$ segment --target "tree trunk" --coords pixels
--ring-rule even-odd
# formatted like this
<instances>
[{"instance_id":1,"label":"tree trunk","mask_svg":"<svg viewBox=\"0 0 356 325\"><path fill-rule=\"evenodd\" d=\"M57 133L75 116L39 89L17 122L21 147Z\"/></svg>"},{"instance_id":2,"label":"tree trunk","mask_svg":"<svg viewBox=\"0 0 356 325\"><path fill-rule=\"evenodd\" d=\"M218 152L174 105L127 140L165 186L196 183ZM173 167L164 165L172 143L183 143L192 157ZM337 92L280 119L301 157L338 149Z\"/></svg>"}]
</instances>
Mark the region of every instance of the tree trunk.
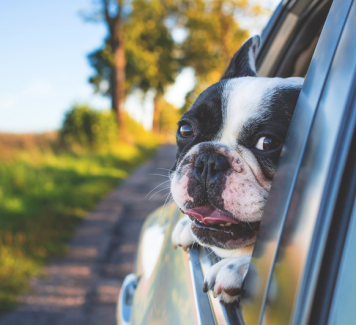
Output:
<instances>
[{"instance_id":1,"label":"tree trunk","mask_svg":"<svg viewBox=\"0 0 356 325\"><path fill-rule=\"evenodd\" d=\"M161 93L157 92L154 98L154 105L153 118L152 131L157 134L161 133L160 132L160 111L160 107L159 103L161 99L162 95Z\"/></svg>"},{"instance_id":2,"label":"tree trunk","mask_svg":"<svg viewBox=\"0 0 356 325\"><path fill-rule=\"evenodd\" d=\"M112 86L112 98L113 108L117 115L117 119L119 130L121 137L126 137L126 131L124 117L124 110L125 88L125 56L124 43L122 35L121 26L120 27L120 31L117 33L120 35L115 50L114 55L115 61L113 74L114 83Z\"/></svg>"},{"instance_id":3,"label":"tree trunk","mask_svg":"<svg viewBox=\"0 0 356 325\"><path fill-rule=\"evenodd\" d=\"M111 48L114 55L114 64L112 69L111 86L112 108L116 112L120 138L126 138L125 117L124 111L125 89L125 67L126 65L125 58L124 37L122 15L121 17L122 11L123 1L119 0L118 5L118 12L115 17L111 17L108 10L109 4L109 0L103 0L104 12L108 26L110 39Z\"/></svg>"}]
</instances>

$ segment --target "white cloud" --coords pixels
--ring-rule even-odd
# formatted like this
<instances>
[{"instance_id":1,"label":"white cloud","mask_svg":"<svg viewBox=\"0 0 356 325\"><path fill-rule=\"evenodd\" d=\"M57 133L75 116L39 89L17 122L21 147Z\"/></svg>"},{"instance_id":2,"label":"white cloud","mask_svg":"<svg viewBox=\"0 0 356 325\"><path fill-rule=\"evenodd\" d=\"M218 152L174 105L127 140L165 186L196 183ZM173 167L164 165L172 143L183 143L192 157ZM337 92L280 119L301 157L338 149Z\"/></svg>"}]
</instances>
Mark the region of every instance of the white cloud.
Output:
<instances>
[{"instance_id":1,"label":"white cloud","mask_svg":"<svg viewBox=\"0 0 356 325\"><path fill-rule=\"evenodd\" d=\"M9 95L3 98L0 98L0 111L2 110L6 110L14 108L18 102L17 98L13 95Z\"/></svg>"},{"instance_id":2,"label":"white cloud","mask_svg":"<svg viewBox=\"0 0 356 325\"><path fill-rule=\"evenodd\" d=\"M48 98L52 97L55 93L53 87L48 82L40 81L35 81L25 88L23 94L30 97L37 98Z\"/></svg>"}]
</instances>

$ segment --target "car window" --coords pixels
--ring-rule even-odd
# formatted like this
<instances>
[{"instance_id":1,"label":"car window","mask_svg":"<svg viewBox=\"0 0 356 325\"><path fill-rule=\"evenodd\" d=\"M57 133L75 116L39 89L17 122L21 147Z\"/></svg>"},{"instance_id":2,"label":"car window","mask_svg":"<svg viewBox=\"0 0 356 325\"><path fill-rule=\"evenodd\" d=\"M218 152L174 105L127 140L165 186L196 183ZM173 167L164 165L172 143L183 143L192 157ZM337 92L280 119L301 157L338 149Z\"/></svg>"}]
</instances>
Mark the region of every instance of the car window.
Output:
<instances>
[{"instance_id":1,"label":"car window","mask_svg":"<svg viewBox=\"0 0 356 325\"><path fill-rule=\"evenodd\" d=\"M257 60L256 64L259 76L276 77L305 77L308 68L322 29L330 9L332 1L330 0L318 1L300 0L298 1L288 1L283 3L281 7L277 10L278 16L271 19L271 24L267 25L268 34L263 32L263 42Z\"/></svg>"},{"instance_id":2,"label":"car window","mask_svg":"<svg viewBox=\"0 0 356 325\"><path fill-rule=\"evenodd\" d=\"M331 5L331 1L314 1L311 7L311 1L296 1L292 2L286 2L280 5L270 23L267 27L268 32L263 33L263 41L258 59L259 75L274 76L279 73L281 76L287 71L279 68L289 62L292 67L299 66L299 72L290 75L293 76L298 75L303 76L308 68L323 26ZM319 52L316 53L316 58L321 61L321 65L315 65L311 67L312 72L311 77L316 74L320 76L319 82L313 82L313 87L309 91L309 95L313 94L312 99L312 105L316 104L320 95L326 75L334 53L332 49L335 48L341 28L333 34L335 34L334 38L329 39L329 35L324 36L324 40L319 47ZM243 323L241 316L241 312L237 305L228 306L228 309L217 302L210 294L209 299L215 318L217 324L236 324ZM200 262L203 272L206 272L213 263L217 261L213 253L202 248L196 252L200 257ZM313 114L313 110L310 110L304 118L304 122L308 121L310 127ZM259 318L260 309L255 307L262 305L254 304L253 316ZM305 136L299 138L299 146L303 148L303 142L306 138L307 132L305 132ZM308 37L306 37L306 29L311 26L316 28L308 32ZM323 46L328 45L331 49L329 52L325 52ZM261 292L260 302L263 300L264 289ZM293 158L298 160L298 151L297 150ZM268 282L267 277L265 281L266 286ZM287 178L286 185L290 179ZM294 40L298 40L297 45ZM304 55L306 51L309 55ZM248 324L253 323L249 320ZM308 88L305 93L308 94ZM292 72L297 69L293 68ZM285 196L282 200L286 200Z\"/></svg>"},{"instance_id":3,"label":"car window","mask_svg":"<svg viewBox=\"0 0 356 325\"><path fill-rule=\"evenodd\" d=\"M251 298L242 299L242 310L247 324L257 324L261 322L268 324L303 324L310 308L319 268L320 259L325 243L325 229L331 224L323 204L332 204L338 175L331 172L338 163L334 166L334 154L338 146L337 140L344 121L354 76L354 61L355 54L353 42L343 32L346 27L352 24L350 10L353 1L334 1L320 38L300 96L287 138L285 150L280 162L262 220L260 231L253 254L252 271L248 274L244 288Z\"/></svg>"},{"instance_id":4,"label":"car window","mask_svg":"<svg viewBox=\"0 0 356 325\"><path fill-rule=\"evenodd\" d=\"M275 26L268 26L269 33L274 35L275 40L265 33L262 48L259 54L259 64L262 65L272 59L267 56L273 57L274 63L269 65L274 68L263 72L266 76L274 76L280 64L287 62L301 65L300 60L301 47L294 47L290 39L299 39L299 42L304 42L302 48L306 48L310 52L309 56L304 57L303 68L299 71L306 71L309 66L312 54L316 45L316 40L319 40L321 30L324 25L327 14L330 8L331 1L320 1L314 2L314 6L310 7L310 2L301 1L301 6L298 1L291 5L287 2L280 6L275 15L271 20ZM315 64L310 67L309 88L305 88L305 93L311 101L311 105L315 105L318 101L331 62L341 29L341 27L330 40L330 33L324 32L324 38L318 46L319 48L314 58L322 64ZM210 295L210 301L216 320L216 324L238 324L243 322L241 310L235 305L222 306ZM258 322L264 295L264 291L267 287L268 281L268 268L264 268L266 269L264 281L265 286L261 285L260 304L254 304L252 309L247 312L251 315L253 315L252 319L247 317L247 324L253 324ZM206 253L206 249L201 248L199 253L201 258L201 265L204 274L216 260L212 252ZM303 110L304 116L301 123L307 122L304 127L310 126L314 112L311 108L307 113ZM313 24L313 18L318 20L316 25L314 21L315 30L309 33L309 38L305 39L305 27ZM287 34L283 27L289 23L284 23L285 20L291 19L293 16L294 22ZM302 148L308 133L305 129L305 135L298 138L300 148ZM290 186L289 182L293 181L293 177L287 177L281 187ZM296 151L292 158L298 160L300 152ZM313 75L321 76L316 83L313 79ZM287 196L283 196L280 201L287 201ZM273 258L269 257L268 263L273 263ZM289 52L284 51L286 47L289 47ZM325 47L329 48L329 51L325 51ZM283 70L279 69L280 73L283 74ZM292 48L297 52L293 53ZM301 24L299 19L305 24ZM247 287L247 292L251 289ZM207 254L210 258L206 258Z\"/></svg>"},{"instance_id":5,"label":"car window","mask_svg":"<svg viewBox=\"0 0 356 325\"><path fill-rule=\"evenodd\" d=\"M259 55L258 64L261 69L259 75L272 76L304 76L307 70L307 78L300 96L287 141L294 146L285 148L274 182L262 221L261 228L266 227L263 236L259 234L256 244L252 264L245 283L245 294L241 300L241 309L238 304L222 305L210 294L200 295L204 274L218 258L210 251L205 248L196 248L189 251L190 265L198 311L205 318L198 321L202 324L257 324L261 321L271 324L276 324L269 318L270 298L278 295L273 280L277 255L282 256L283 241L288 239L290 229L293 225L286 224L286 215L290 206L293 191L296 187L296 180L302 164L301 158L306 148L307 141L318 104L322 95L334 56L352 1L335 1L330 10L331 1L300 1L285 2L280 6L268 27L268 33L265 32L262 47ZM272 317L278 316L278 323L284 324L292 312L288 308L293 305L290 297L284 303L290 305L284 309L285 313L280 313L284 306L282 301L281 308ZM282 275L284 282L288 284L290 280L287 276ZM271 217L264 225L266 215ZM209 304L212 314L206 309Z\"/></svg>"}]
</instances>

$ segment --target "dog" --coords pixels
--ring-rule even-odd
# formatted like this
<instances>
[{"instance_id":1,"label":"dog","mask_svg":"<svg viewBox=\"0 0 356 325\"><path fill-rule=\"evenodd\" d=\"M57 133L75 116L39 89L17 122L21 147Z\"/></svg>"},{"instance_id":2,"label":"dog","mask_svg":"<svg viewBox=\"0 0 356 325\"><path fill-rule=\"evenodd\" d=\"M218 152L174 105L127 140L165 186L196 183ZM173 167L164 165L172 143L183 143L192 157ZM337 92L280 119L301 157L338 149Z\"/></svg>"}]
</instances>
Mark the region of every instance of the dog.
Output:
<instances>
[{"instance_id":1,"label":"dog","mask_svg":"<svg viewBox=\"0 0 356 325\"><path fill-rule=\"evenodd\" d=\"M200 94L179 122L176 138L178 148L175 162L171 172L171 192L174 200L184 215L176 225L172 234L173 247L181 246L186 250L194 243L210 248L223 259L212 266L204 280L204 292L212 290L214 297L219 296L223 302L230 303L236 300L240 294L242 285L248 270L251 256L265 204L269 193L283 144L304 79L299 77L285 78L275 78L257 77L255 62L260 43L260 36L254 36L246 41L233 57L227 69L219 81L208 88Z\"/></svg>"}]
</instances>

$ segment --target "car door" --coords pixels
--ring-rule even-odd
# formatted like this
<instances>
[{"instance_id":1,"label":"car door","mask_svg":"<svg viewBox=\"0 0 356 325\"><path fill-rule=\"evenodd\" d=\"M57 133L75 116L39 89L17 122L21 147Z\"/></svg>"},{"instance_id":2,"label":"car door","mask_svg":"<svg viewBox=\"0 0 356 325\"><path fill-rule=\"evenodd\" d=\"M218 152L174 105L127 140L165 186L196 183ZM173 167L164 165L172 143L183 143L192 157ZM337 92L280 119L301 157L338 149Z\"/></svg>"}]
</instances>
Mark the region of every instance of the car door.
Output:
<instances>
[{"instance_id":1,"label":"car door","mask_svg":"<svg viewBox=\"0 0 356 325\"><path fill-rule=\"evenodd\" d=\"M332 293L334 289L333 281L327 282L321 271L336 275L329 270L338 268L341 254L340 247L329 244L337 241L333 232L340 226L341 220L334 212L338 201L338 197L343 190L342 183L348 158L355 149L352 145L355 123L355 106L356 44L353 36L356 25L356 6L353 1L335 0L331 8L306 77L305 83L299 98L269 198L266 206L252 259L251 270L247 276L244 288L246 293L241 300L241 312L246 324L326 324ZM341 231L336 238L341 242L344 237Z\"/></svg>"},{"instance_id":2,"label":"car door","mask_svg":"<svg viewBox=\"0 0 356 325\"><path fill-rule=\"evenodd\" d=\"M331 1L298 1L285 1L280 5L263 34L263 42L257 64L261 76L278 76L303 75L308 68L307 78L300 97L287 139L287 144L273 184L254 252L252 265L246 280L245 291L240 304L222 305L213 297L202 292L204 274L218 258L202 247L191 249L188 254L180 250L172 250L170 238L172 229L179 216L172 205L153 214L146 222L142 231L137 258L136 274L131 283L135 288L134 301L127 304L134 309L127 316L127 323L136 324L166 323L173 324L256 324L263 321L272 324L271 319L281 324L291 316L294 299L285 299L286 308L278 308L270 304L273 291L277 297L283 297L274 284L273 280L277 275L277 261L282 260L284 247L288 242L289 233L293 225L288 223L287 213L292 214L291 205L293 194L297 196L297 189L304 184L298 181L304 155L319 103L322 97L331 67L351 5L352 1L335 1L330 11ZM297 267L301 268L305 265L298 259ZM309 67L309 61L313 55L312 63ZM289 272L282 273L289 277ZM305 61L303 66L300 57ZM273 313L268 314L270 307ZM125 302L125 296L120 300ZM317 48L313 56L316 43ZM310 31L314 25L315 30Z\"/></svg>"}]
</instances>

